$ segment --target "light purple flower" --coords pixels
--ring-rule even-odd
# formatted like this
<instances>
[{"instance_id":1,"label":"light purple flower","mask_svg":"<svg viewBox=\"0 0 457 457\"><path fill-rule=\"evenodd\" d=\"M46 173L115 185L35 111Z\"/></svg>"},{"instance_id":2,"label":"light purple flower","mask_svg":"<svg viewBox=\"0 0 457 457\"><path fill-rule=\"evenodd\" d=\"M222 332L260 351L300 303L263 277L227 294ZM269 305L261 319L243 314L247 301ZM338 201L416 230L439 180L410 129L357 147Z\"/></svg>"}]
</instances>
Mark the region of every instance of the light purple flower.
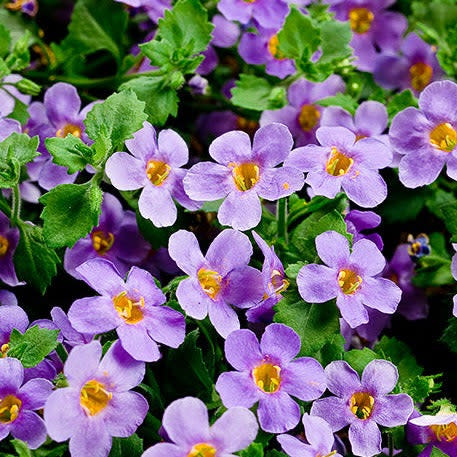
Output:
<instances>
[{"instance_id":1,"label":"light purple flower","mask_svg":"<svg viewBox=\"0 0 457 457\"><path fill-rule=\"evenodd\" d=\"M358 240L353 246L350 253L349 243L346 237L334 231L327 231L317 236L315 240L318 255L326 265L309 264L302 267L298 273L297 282L299 292L303 299L310 303L323 303L336 297L336 303L344 320L353 328L368 322L368 313L366 307L376 309L387 314L394 314L401 297L401 290L395 283L384 278L377 277L385 267L385 259L374 243L366 239Z\"/></svg>"},{"instance_id":2,"label":"light purple flower","mask_svg":"<svg viewBox=\"0 0 457 457\"><path fill-rule=\"evenodd\" d=\"M361 239L366 238L375 243L379 250L383 250L383 241L380 235L376 233L371 233L371 230L379 226L381 222L381 217L377 214L371 211L367 211L351 210L346 214L345 219L348 233L353 234L353 243ZM368 231L368 234L363 232Z\"/></svg>"},{"instance_id":3,"label":"light purple flower","mask_svg":"<svg viewBox=\"0 0 457 457\"><path fill-rule=\"evenodd\" d=\"M71 249L66 249L64 260L64 269L71 275L79 279L76 268L87 260L94 258L103 258L112 262L123 276L125 275L130 267L141 262L148 254L149 246L139 233L135 215L132 211L124 211L120 202L112 194L104 193L101 213L98 226L92 229L91 233L84 238L79 240Z\"/></svg>"},{"instance_id":4,"label":"light purple flower","mask_svg":"<svg viewBox=\"0 0 457 457\"><path fill-rule=\"evenodd\" d=\"M436 180L445 164L447 165L447 173L450 178L457 180L457 108L453 101L457 98L457 84L451 81L439 81L431 84L422 91L419 98L419 108L409 107L397 114L392 121L389 133L392 146L397 152L403 156L399 164L399 179L406 187L414 188L432 183Z\"/></svg>"},{"instance_id":5,"label":"light purple flower","mask_svg":"<svg viewBox=\"0 0 457 457\"><path fill-rule=\"evenodd\" d=\"M38 10L38 4L37 0L12 0L4 6L11 11L20 11L25 14L29 16L33 17L37 14Z\"/></svg>"},{"instance_id":6,"label":"light purple flower","mask_svg":"<svg viewBox=\"0 0 457 457\"><path fill-rule=\"evenodd\" d=\"M234 131L223 134L212 142L209 148L209 155L219 163L207 162L200 162L192 167L184 179L184 189L191 199L202 201L212 201L226 198L218 210L218 220L223 225L227 225L239 230L245 230L255 227L260 222L262 209L259 197L272 201L290 195L303 187L303 174L298 170L288 166L276 167L288 157L293 144L292 136L286 126L275 123L261 128L255 133L252 148L249 135L241 131Z\"/></svg>"},{"instance_id":7,"label":"light purple flower","mask_svg":"<svg viewBox=\"0 0 457 457\"><path fill-rule=\"evenodd\" d=\"M130 390L139 384L144 377L145 369L144 363L136 361L125 352L118 341L113 344L102 359L102 347L99 341L94 341L88 344L77 346L71 351L65 364L64 371L69 386L55 390L47 400L44 411L44 417L49 435L54 441L61 442L70 439L69 448L72 457L107 457L111 448L112 437L130 437L143 421L148 410L148 404L143 396Z\"/></svg>"},{"instance_id":8,"label":"light purple flower","mask_svg":"<svg viewBox=\"0 0 457 457\"><path fill-rule=\"evenodd\" d=\"M3 304L4 300L2 298L2 305L0 305L0 358L6 356L6 354L9 349L9 342L11 333L13 329L17 329L19 332L24 333L28 327L29 321L28 317L24 310L16 304ZM6 291L2 291L4 294Z\"/></svg>"},{"instance_id":9,"label":"light purple flower","mask_svg":"<svg viewBox=\"0 0 457 457\"><path fill-rule=\"evenodd\" d=\"M236 452L246 448L255 439L258 429L257 422L252 412L245 408L236 407L228 409L210 427L207 406L200 400L191 396L173 401L165 410L162 423L163 427L171 442L159 443L146 450L141 457L207 457L211 456L230 457Z\"/></svg>"},{"instance_id":10,"label":"light purple flower","mask_svg":"<svg viewBox=\"0 0 457 457\"><path fill-rule=\"evenodd\" d=\"M133 138L125 142L128 149L133 155L123 152L117 152L110 157L106 164L106 172L114 187L120 190L133 190L142 189L138 203L140 214L145 218L151 220L155 226L160 227L173 225L177 217L177 210L173 198L186 208L192 210L198 209L200 205L187 196L182 187L182 181L187 171L181 167L187 163L189 158L187 145L177 133L170 129L162 130L157 137L154 127L150 123L145 122L142 129L135 133Z\"/></svg>"},{"instance_id":11,"label":"light purple flower","mask_svg":"<svg viewBox=\"0 0 457 457\"><path fill-rule=\"evenodd\" d=\"M235 311L230 305L240 308L248 308L253 306L261 300L263 293L263 282L261 273L248 265L253 251L248 237L244 234L235 230L227 229L219 234L210 245L205 257L202 254L197 239L193 233L181 230L171 235L169 241L169 253L180 269L190 276L179 283L176 293L179 304L189 316L199 320L204 319L208 313L209 318L219 334L225 338L233 331L240 328L239 320Z\"/></svg>"},{"instance_id":12,"label":"light purple flower","mask_svg":"<svg viewBox=\"0 0 457 457\"><path fill-rule=\"evenodd\" d=\"M294 149L284 165L295 167L304 172L308 172L305 182L310 185L315 195L322 195L333 199L342 188L350 200L362 207L373 207L378 205L387 197L387 185L379 173L379 169L386 167L392 162L392 152L384 143L372 138L366 138L358 141L354 133L343 127L321 127L316 131L316 136L322 146L310 145Z\"/></svg>"},{"instance_id":13,"label":"light purple flower","mask_svg":"<svg viewBox=\"0 0 457 457\"><path fill-rule=\"evenodd\" d=\"M259 27L257 33L248 32L243 34L238 49L240 55L248 64L262 65L266 65L266 73L278 77L282 79L296 72L294 60L285 58L279 49L279 43L277 34L279 30L273 29L264 29Z\"/></svg>"},{"instance_id":14,"label":"light purple flower","mask_svg":"<svg viewBox=\"0 0 457 457\"><path fill-rule=\"evenodd\" d=\"M74 302L69 310L68 315L71 325L78 331L84 333L103 333L115 329L123 347L132 357L138 360L151 362L160 359L159 343L175 348L183 342L185 335L185 320L182 314L166 306L161 306L166 301L166 297L156 285L153 277L146 271L136 267L132 267L125 282L113 264L105 259L92 259L79 266L76 270L84 281L101 295L79 299Z\"/></svg>"},{"instance_id":15,"label":"light purple flower","mask_svg":"<svg viewBox=\"0 0 457 457\"><path fill-rule=\"evenodd\" d=\"M94 333L81 333L75 330L72 326L67 316L63 310L59 307L53 307L50 313L54 324L60 331L59 336L62 340L63 343L70 347L88 343L92 341L92 340L95 335Z\"/></svg>"},{"instance_id":16,"label":"light purple flower","mask_svg":"<svg viewBox=\"0 0 457 457\"><path fill-rule=\"evenodd\" d=\"M13 292L6 290L0 290L0 305L17 305L18 303L17 299Z\"/></svg>"},{"instance_id":17,"label":"light purple flower","mask_svg":"<svg viewBox=\"0 0 457 457\"><path fill-rule=\"evenodd\" d=\"M378 426L395 427L406 423L413 410L413 400L406 394L388 395L394 388L398 380L398 370L392 363L385 360L372 360L365 368L360 379L359 375L345 361L333 361L324 369L327 376L328 390L335 395L320 399L314 402L310 414L325 418L335 432L349 424L349 437L352 447L352 453L358 456L369 457L379 454L381 450L381 433Z\"/></svg>"},{"instance_id":18,"label":"light purple flower","mask_svg":"<svg viewBox=\"0 0 457 457\"><path fill-rule=\"evenodd\" d=\"M0 89L0 119L6 117L13 112L15 105L15 99L17 99L21 102L28 106L31 100L31 96L23 94L13 85L22 79L22 76L15 74L10 74L2 79L2 86Z\"/></svg>"},{"instance_id":19,"label":"light purple flower","mask_svg":"<svg viewBox=\"0 0 457 457\"><path fill-rule=\"evenodd\" d=\"M288 4L281 0L222 0L218 2L217 7L222 14L230 21L237 21L243 24L248 24L253 18L262 28L278 29L282 26L289 9Z\"/></svg>"},{"instance_id":20,"label":"light purple flower","mask_svg":"<svg viewBox=\"0 0 457 457\"><path fill-rule=\"evenodd\" d=\"M312 401L321 396L327 386L323 368L315 359L308 357L295 358L299 352L301 344L299 336L289 327L282 324L270 324L265 330L260 342L252 331L243 329L232 332L227 338L225 344L225 355L227 360L237 371L224 372L219 376L215 387L225 407L241 406L250 408L258 402L257 416L262 430L273 433L282 433L295 427L300 419L300 407L290 396L296 397L304 401Z\"/></svg>"},{"instance_id":21,"label":"light purple flower","mask_svg":"<svg viewBox=\"0 0 457 457\"><path fill-rule=\"evenodd\" d=\"M290 435L278 435L277 439L284 451L291 457L313 457L318 456L327 457L331 456L338 457L342 457L341 454L331 450L334 448L335 440L331 427L325 420L317 416L311 416L304 413L302 420L304 428L307 444L295 437Z\"/></svg>"},{"instance_id":22,"label":"light purple flower","mask_svg":"<svg viewBox=\"0 0 457 457\"><path fill-rule=\"evenodd\" d=\"M291 84L288 90L288 105L278 110L267 110L262 113L260 120L260 125L263 126L276 122L284 124L290 129L297 146L302 146L312 143L316 143L316 131L320 125L320 121L324 108L316 104L317 101L344 91L345 85L340 76L336 75L332 75L328 79L321 83L315 83L302 79L298 80Z\"/></svg>"},{"instance_id":23,"label":"light purple flower","mask_svg":"<svg viewBox=\"0 0 457 457\"><path fill-rule=\"evenodd\" d=\"M16 275L13 260L13 256L19 241L19 229L16 227L11 227L10 222L7 216L0 211L0 279L6 284L10 286L16 286L21 284Z\"/></svg>"},{"instance_id":24,"label":"light purple flower","mask_svg":"<svg viewBox=\"0 0 457 457\"><path fill-rule=\"evenodd\" d=\"M223 16L219 14L213 16L211 23L215 26L212 32L212 37L211 44L218 47L227 48L233 46L237 41L239 37L240 33L240 29L238 25L228 20Z\"/></svg>"},{"instance_id":25,"label":"light purple flower","mask_svg":"<svg viewBox=\"0 0 457 457\"><path fill-rule=\"evenodd\" d=\"M26 442L30 449L36 449L42 445L46 438L46 429L44 420L34 411L42 409L53 388L52 383L44 379L34 379L23 384L24 376L24 368L19 360L11 358L0 358L0 441L10 434L15 438Z\"/></svg>"},{"instance_id":26,"label":"light purple flower","mask_svg":"<svg viewBox=\"0 0 457 457\"><path fill-rule=\"evenodd\" d=\"M357 58L355 62L358 69L362 71L372 72L374 67L376 56L377 48L387 51L396 51L400 45L402 37L407 28L407 19L402 15L396 12L384 11L396 0L326 0L332 5L330 11L335 12L337 19L344 21L348 20L353 33L353 37L350 43Z\"/></svg>"},{"instance_id":27,"label":"light purple flower","mask_svg":"<svg viewBox=\"0 0 457 457\"><path fill-rule=\"evenodd\" d=\"M424 41L415 33L410 33L403 41L401 47L401 55L389 53L383 53L376 58L376 63L373 74L376 82L387 89L405 89L410 88L417 94L423 90L428 84L439 79L444 75L436 57L436 50Z\"/></svg>"}]
</instances>

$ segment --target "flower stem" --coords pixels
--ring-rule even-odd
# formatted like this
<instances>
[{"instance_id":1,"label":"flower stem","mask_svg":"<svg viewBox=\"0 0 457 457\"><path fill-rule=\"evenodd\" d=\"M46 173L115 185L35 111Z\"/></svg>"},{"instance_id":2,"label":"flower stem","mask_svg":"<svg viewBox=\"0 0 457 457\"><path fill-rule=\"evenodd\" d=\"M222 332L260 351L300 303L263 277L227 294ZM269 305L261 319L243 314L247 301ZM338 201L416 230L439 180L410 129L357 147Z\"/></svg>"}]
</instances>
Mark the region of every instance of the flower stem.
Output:
<instances>
[{"instance_id":1,"label":"flower stem","mask_svg":"<svg viewBox=\"0 0 457 457\"><path fill-rule=\"evenodd\" d=\"M278 233L279 237L283 239L286 244L288 243L287 220L287 197L278 200L277 207L277 213Z\"/></svg>"},{"instance_id":2,"label":"flower stem","mask_svg":"<svg viewBox=\"0 0 457 457\"><path fill-rule=\"evenodd\" d=\"M21 197L20 193L19 184L16 184L14 188L13 186L12 193L12 203L11 220L12 226L16 226L20 220L21 202Z\"/></svg>"}]
</instances>

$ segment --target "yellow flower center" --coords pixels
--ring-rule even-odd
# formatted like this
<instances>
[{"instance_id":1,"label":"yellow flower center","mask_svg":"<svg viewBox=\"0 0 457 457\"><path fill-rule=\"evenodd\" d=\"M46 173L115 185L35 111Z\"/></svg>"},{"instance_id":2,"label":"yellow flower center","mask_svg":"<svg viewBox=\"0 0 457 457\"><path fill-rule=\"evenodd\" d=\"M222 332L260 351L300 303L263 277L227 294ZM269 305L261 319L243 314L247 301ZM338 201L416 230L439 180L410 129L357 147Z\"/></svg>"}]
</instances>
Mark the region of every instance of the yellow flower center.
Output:
<instances>
[{"instance_id":1,"label":"yellow flower center","mask_svg":"<svg viewBox=\"0 0 457 457\"><path fill-rule=\"evenodd\" d=\"M358 418L364 420L368 419L371 415L374 404L374 399L369 393L365 392L358 392L353 394L350 400L350 408L352 413Z\"/></svg>"},{"instance_id":2,"label":"yellow flower center","mask_svg":"<svg viewBox=\"0 0 457 457\"><path fill-rule=\"evenodd\" d=\"M7 395L3 398L0 398L0 423L10 423L17 419L22 405L22 401L14 395Z\"/></svg>"},{"instance_id":3,"label":"yellow flower center","mask_svg":"<svg viewBox=\"0 0 457 457\"><path fill-rule=\"evenodd\" d=\"M420 62L410 66L409 70L411 85L417 92L421 91L429 84L431 80L433 75L433 71L432 67L424 63Z\"/></svg>"},{"instance_id":4,"label":"yellow flower center","mask_svg":"<svg viewBox=\"0 0 457 457\"><path fill-rule=\"evenodd\" d=\"M362 7L363 8L354 8L350 10L349 15L349 20L352 31L359 34L363 34L369 31L372 23L374 19L374 15L373 12L366 8Z\"/></svg>"},{"instance_id":5,"label":"yellow flower center","mask_svg":"<svg viewBox=\"0 0 457 457\"><path fill-rule=\"evenodd\" d=\"M339 151L336 147L331 147L331 153L327 161L326 165L326 169L327 173L333 176L342 176L348 173L354 162L352 158L348 157Z\"/></svg>"},{"instance_id":6,"label":"yellow flower center","mask_svg":"<svg viewBox=\"0 0 457 457\"><path fill-rule=\"evenodd\" d=\"M0 351L0 358L4 358L7 357L7 353L9 349L9 345L10 344L6 343L2 345L1 344Z\"/></svg>"},{"instance_id":7,"label":"yellow flower center","mask_svg":"<svg viewBox=\"0 0 457 457\"><path fill-rule=\"evenodd\" d=\"M127 296L127 292L123 290L120 294L113 298L113 303L116 310L121 318L128 324L135 324L143 320L144 317L142 309L145 305L143 296L137 302Z\"/></svg>"},{"instance_id":8,"label":"yellow flower center","mask_svg":"<svg viewBox=\"0 0 457 457\"><path fill-rule=\"evenodd\" d=\"M328 454L324 455L326 456L319 454L317 454L316 457L330 457L334 456L337 452L337 450L333 450L335 451L332 451Z\"/></svg>"},{"instance_id":9,"label":"yellow flower center","mask_svg":"<svg viewBox=\"0 0 457 457\"><path fill-rule=\"evenodd\" d=\"M233 179L237 188L241 191L245 191L249 190L254 187L260 178L260 171L258 165L250 162L244 163L238 165L232 161L229 165L232 169L232 173Z\"/></svg>"},{"instance_id":10,"label":"yellow flower center","mask_svg":"<svg viewBox=\"0 0 457 457\"><path fill-rule=\"evenodd\" d=\"M269 284L274 293L278 295L280 294L288 288L289 284L290 284L288 280L284 278L283 274L278 270L276 270L276 269L272 271L270 284Z\"/></svg>"},{"instance_id":11,"label":"yellow flower center","mask_svg":"<svg viewBox=\"0 0 457 457\"><path fill-rule=\"evenodd\" d=\"M99 413L106 408L108 404L112 397L112 393L106 390L104 385L98 381L94 380L90 380L85 384L81 390L80 395L80 403L87 415L93 416Z\"/></svg>"},{"instance_id":12,"label":"yellow flower center","mask_svg":"<svg viewBox=\"0 0 457 457\"><path fill-rule=\"evenodd\" d=\"M199 444L195 444L187 455L187 457L215 457L216 453L216 451L215 447L209 444L205 443L197 443Z\"/></svg>"},{"instance_id":13,"label":"yellow flower center","mask_svg":"<svg viewBox=\"0 0 457 457\"><path fill-rule=\"evenodd\" d=\"M219 292L221 287L222 277L218 272L204 268L200 268L198 272L198 280L203 290L210 298L214 300Z\"/></svg>"},{"instance_id":14,"label":"yellow flower center","mask_svg":"<svg viewBox=\"0 0 457 457\"><path fill-rule=\"evenodd\" d=\"M76 125L72 124L66 124L61 128L56 131L56 136L59 137L64 138L69 134L71 134L76 137L80 139L82 132L80 127Z\"/></svg>"},{"instance_id":15,"label":"yellow flower center","mask_svg":"<svg viewBox=\"0 0 457 457\"><path fill-rule=\"evenodd\" d=\"M434 425L430 426L430 427L437 437L438 441L443 441L450 442L454 440L457 436L457 424L454 422L442 425Z\"/></svg>"},{"instance_id":16,"label":"yellow flower center","mask_svg":"<svg viewBox=\"0 0 457 457\"><path fill-rule=\"evenodd\" d=\"M321 114L319 110L317 109L315 105L310 104L306 104L302 106L299 114L298 119L299 124L304 131L310 131L316 126L319 121Z\"/></svg>"},{"instance_id":17,"label":"yellow flower center","mask_svg":"<svg viewBox=\"0 0 457 457\"><path fill-rule=\"evenodd\" d=\"M434 147L445 152L451 152L457 144L457 133L450 123L441 123L433 129L430 133L430 142Z\"/></svg>"},{"instance_id":18,"label":"yellow flower center","mask_svg":"<svg viewBox=\"0 0 457 457\"><path fill-rule=\"evenodd\" d=\"M265 393L272 393L277 392L279 388L281 380L280 375L281 368L279 366L268 363L262 363L254 368L252 371L252 375L256 385Z\"/></svg>"},{"instance_id":19,"label":"yellow flower center","mask_svg":"<svg viewBox=\"0 0 457 457\"><path fill-rule=\"evenodd\" d=\"M362 139L367 138L367 136L363 134L356 134L356 140L355 140L356 142Z\"/></svg>"},{"instance_id":20,"label":"yellow flower center","mask_svg":"<svg viewBox=\"0 0 457 457\"><path fill-rule=\"evenodd\" d=\"M358 275L354 271L346 269L341 269L338 274L338 283L343 293L348 295L356 292L359 288L362 283L362 278Z\"/></svg>"},{"instance_id":21,"label":"yellow flower center","mask_svg":"<svg viewBox=\"0 0 457 457\"><path fill-rule=\"evenodd\" d=\"M149 160L146 167L146 173L149 180L156 186L160 186L166 179L170 173L171 167L167 164L165 162L153 160Z\"/></svg>"},{"instance_id":22,"label":"yellow flower center","mask_svg":"<svg viewBox=\"0 0 457 457\"><path fill-rule=\"evenodd\" d=\"M9 241L4 237L0 235L0 257L6 255L7 252L9 247Z\"/></svg>"},{"instance_id":23,"label":"yellow flower center","mask_svg":"<svg viewBox=\"0 0 457 457\"><path fill-rule=\"evenodd\" d=\"M285 55L279 50L279 41L277 35L278 34L275 34L269 39L268 44L268 49L270 53L274 58L278 60L282 60L286 59Z\"/></svg>"},{"instance_id":24,"label":"yellow flower center","mask_svg":"<svg viewBox=\"0 0 457 457\"><path fill-rule=\"evenodd\" d=\"M98 231L94 231L91 235L93 247L94 249L99 255L103 255L110 250L114 242L114 235L110 232L105 232L100 230Z\"/></svg>"}]
</instances>

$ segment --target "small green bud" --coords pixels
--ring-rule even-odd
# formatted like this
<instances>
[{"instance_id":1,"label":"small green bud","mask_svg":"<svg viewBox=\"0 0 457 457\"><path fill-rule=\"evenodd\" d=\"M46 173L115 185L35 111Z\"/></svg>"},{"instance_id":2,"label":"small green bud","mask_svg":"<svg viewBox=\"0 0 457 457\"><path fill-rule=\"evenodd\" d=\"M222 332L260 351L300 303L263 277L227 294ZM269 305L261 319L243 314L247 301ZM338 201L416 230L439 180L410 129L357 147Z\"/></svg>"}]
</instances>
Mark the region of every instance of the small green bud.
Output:
<instances>
[{"instance_id":1,"label":"small green bud","mask_svg":"<svg viewBox=\"0 0 457 457\"><path fill-rule=\"evenodd\" d=\"M41 86L30 80L25 78L23 78L15 84L18 90L24 94L35 96L39 94L41 90Z\"/></svg>"}]
</instances>

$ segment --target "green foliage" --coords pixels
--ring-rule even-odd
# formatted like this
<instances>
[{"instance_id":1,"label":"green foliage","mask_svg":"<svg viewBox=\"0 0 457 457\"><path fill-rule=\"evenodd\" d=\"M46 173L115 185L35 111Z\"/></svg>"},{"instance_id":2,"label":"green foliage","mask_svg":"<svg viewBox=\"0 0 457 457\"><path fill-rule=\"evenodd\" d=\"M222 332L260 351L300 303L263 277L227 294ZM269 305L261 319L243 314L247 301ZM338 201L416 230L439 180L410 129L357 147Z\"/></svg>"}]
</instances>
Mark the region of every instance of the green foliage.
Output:
<instances>
[{"instance_id":1,"label":"green foliage","mask_svg":"<svg viewBox=\"0 0 457 457\"><path fill-rule=\"evenodd\" d=\"M322 54L318 62L320 64L333 64L351 56L352 50L349 44L352 38L352 34L349 23L330 20L322 24L320 33L322 44L321 43Z\"/></svg>"},{"instance_id":2,"label":"green foliage","mask_svg":"<svg viewBox=\"0 0 457 457\"><path fill-rule=\"evenodd\" d=\"M54 247L71 247L81 238L85 237L98 222L101 211L101 206L103 194L98 185L93 180L83 184L62 184L57 186L40 198L40 202L45 206L40 216L44 220L43 233L49 246Z\"/></svg>"},{"instance_id":3,"label":"green foliage","mask_svg":"<svg viewBox=\"0 0 457 457\"><path fill-rule=\"evenodd\" d=\"M443 452L438 448L434 446L430 454L430 457L449 457L448 454L447 454Z\"/></svg>"},{"instance_id":4,"label":"green foliage","mask_svg":"<svg viewBox=\"0 0 457 457\"><path fill-rule=\"evenodd\" d=\"M0 21L0 56L1 58L5 57L8 53L11 45L11 35L9 31L6 26L2 23Z\"/></svg>"},{"instance_id":5,"label":"green foliage","mask_svg":"<svg viewBox=\"0 0 457 457\"><path fill-rule=\"evenodd\" d=\"M264 447L262 443L254 442L253 442L245 449L237 453L239 455L242 457L263 457L264 455Z\"/></svg>"},{"instance_id":6,"label":"green foliage","mask_svg":"<svg viewBox=\"0 0 457 457\"><path fill-rule=\"evenodd\" d=\"M354 349L344 353L343 359L350 364L353 369L357 371L360 376L367 364L380 357L375 352L368 348L364 348L360 350L358 349Z\"/></svg>"},{"instance_id":7,"label":"green foliage","mask_svg":"<svg viewBox=\"0 0 457 457\"><path fill-rule=\"evenodd\" d=\"M59 333L59 330L52 330L41 328L37 325L32 326L23 335L16 329L12 330L9 342L8 357L18 358L26 369L37 365L52 351L57 347L57 337Z\"/></svg>"},{"instance_id":8,"label":"green foliage","mask_svg":"<svg viewBox=\"0 0 457 457\"><path fill-rule=\"evenodd\" d=\"M387 109L389 120L392 120L395 115L401 111L402 111L408 107L412 106L413 107L417 107L418 103L416 98L413 94L411 90L408 89L403 91L392 96L387 105Z\"/></svg>"},{"instance_id":9,"label":"green foliage","mask_svg":"<svg viewBox=\"0 0 457 457\"><path fill-rule=\"evenodd\" d=\"M446 344L451 351L457 353L457 320L455 317L451 317L448 322L448 325L442 335L440 341Z\"/></svg>"},{"instance_id":10,"label":"green foliage","mask_svg":"<svg viewBox=\"0 0 457 457\"><path fill-rule=\"evenodd\" d=\"M81 139L69 134L65 138L53 137L45 139L46 148L53 157L53 162L57 164L68 168L68 173L71 174L83 170L90 161L92 157L92 150L81 141Z\"/></svg>"},{"instance_id":11,"label":"green foliage","mask_svg":"<svg viewBox=\"0 0 457 457\"><path fill-rule=\"evenodd\" d=\"M354 115L358 105L357 101L350 96L346 94L339 93L334 96L328 97L320 100L316 102L317 104L325 107L330 106L339 106Z\"/></svg>"},{"instance_id":12,"label":"green foliage","mask_svg":"<svg viewBox=\"0 0 457 457\"><path fill-rule=\"evenodd\" d=\"M271 109L277 109L283 107L286 103L286 93L284 87L276 87L268 82L265 78L258 77L253 75L241 74L240 77L232 91L233 96L231 100L234 105L253 110L260 111Z\"/></svg>"},{"instance_id":13,"label":"green foliage","mask_svg":"<svg viewBox=\"0 0 457 457\"><path fill-rule=\"evenodd\" d=\"M127 438L118 438L114 437L113 440L112 447L110 452L109 457L122 457L126 456L131 457L141 457L143 450L143 440L136 433Z\"/></svg>"},{"instance_id":14,"label":"green foliage","mask_svg":"<svg viewBox=\"0 0 457 457\"><path fill-rule=\"evenodd\" d=\"M19 279L24 281L44 294L52 279L57 273L57 264L61 262L55 251L49 248L45 242L41 227L32 225L32 224L20 221L18 227L20 231L20 239L14 255L14 261L16 273Z\"/></svg>"}]
</instances>

